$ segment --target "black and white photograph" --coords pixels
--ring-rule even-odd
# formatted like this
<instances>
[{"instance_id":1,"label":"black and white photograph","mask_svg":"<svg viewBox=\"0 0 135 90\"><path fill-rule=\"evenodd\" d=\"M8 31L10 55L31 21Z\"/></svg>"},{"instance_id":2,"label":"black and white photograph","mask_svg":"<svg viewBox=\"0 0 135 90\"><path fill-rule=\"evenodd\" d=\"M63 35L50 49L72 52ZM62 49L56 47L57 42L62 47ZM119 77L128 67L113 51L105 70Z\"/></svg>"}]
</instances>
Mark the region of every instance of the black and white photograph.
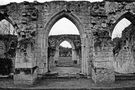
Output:
<instances>
[{"instance_id":1,"label":"black and white photograph","mask_svg":"<svg viewBox=\"0 0 135 90\"><path fill-rule=\"evenodd\" d=\"M135 0L0 0L0 90L135 90Z\"/></svg>"}]
</instances>

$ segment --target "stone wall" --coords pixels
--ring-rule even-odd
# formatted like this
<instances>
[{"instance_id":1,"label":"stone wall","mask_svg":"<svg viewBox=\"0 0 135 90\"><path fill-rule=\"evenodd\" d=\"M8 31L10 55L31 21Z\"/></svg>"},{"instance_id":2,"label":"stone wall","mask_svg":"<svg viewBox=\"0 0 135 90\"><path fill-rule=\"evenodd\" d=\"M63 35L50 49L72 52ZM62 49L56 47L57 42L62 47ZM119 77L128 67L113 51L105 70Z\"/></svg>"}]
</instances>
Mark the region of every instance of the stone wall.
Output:
<instances>
[{"instance_id":1,"label":"stone wall","mask_svg":"<svg viewBox=\"0 0 135 90\"><path fill-rule=\"evenodd\" d=\"M115 41L113 42L118 44L119 45L114 45L115 48L114 49L115 52L118 52L114 54L114 64L115 72L120 73L128 74L129 73L135 73L135 64L134 60L135 62L134 51L134 39L135 41L134 30L135 28L133 24L132 23L129 27L125 28L123 32L122 33L122 37L120 38L120 42Z\"/></svg>"},{"instance_id":2,"label":"stone wall","mask_svg":"<svg viewBox=\"0 0 135 90\"><path fill-rule=\"evenodd\" d=\"M73 62L76 61L77 61L78 64L81 64L81 43L80 36L78 35L68 35L64 34L66 35L54 35L47 37L49 38L48 41L49 39L48 43L49 47L48 46L49 51L48 49L49 52L48 53L49 57L53 58L54 61L50 61L54 63L56 60L57 62L57 60L60 55L59 54L60 48L59 50L59 45L64 41L69 41L70 45L71 43L72 49L71 47L72 53L70 56L72 57Z\"/></svg>"},{"instance_id":3,"label":"stone wall","mask_svg":"<svg viewBox=\"0 0 135 90\"><path fill-rule=\"evenodd\" d=\"M49 46L49 47L54 48L55 48L62 42L68 39L72 40L72 42L73 42L76 49L80 48L81 46L81 44L80 35L68 35L64 34L66 35L52 35L48 37L49 41L48 40Z\"/></svg>"},{"instance_id":4,"label":"stone wall","mask_svg":"<svg viewBox=\"0 0 135 90\"><path fill-rule=\"evenodd\" d=\"M33 78L29 79L28 80L28 76L33 77L34 74L32 72L28 73L29 74L23 73L33 69L34 67L38 67L37 74L43 74L47 72L48 66L48 35L52 26L61 18L65 17L72 21L77 27L80 33L81 43L81 51L82 55L81 72L85 75L94 77L94 82L98 82L99 78L98 80L99 75L104 77L103 73L99 72L91 72L93 71L95 66L94 67L92 66L96 59L94 57L94 42L95 44L94 38L98 36L93 36L93 32L107 31L111 37L114 28L117 23L124 17L128 19L134 24L134 19L135 7L135 3L131 0L130 2L124 1L114 0L110 1L106 0L102 2L96 2L92 3L87 1L76 1L78 2L73 1L69 2L63 1L56 1L41 3L36 2L36 1L32 3L27 2L17 3L11 3L7 5L0 6L0 11L1 13L5 12L9 16L11 21L13 21L13 24L17 26L18 40L18 41L31 42L34 44L28 44L31 46L23 48L25 52L21 53L19 52L22 48L18 48L16 56L16 72L20 71L18 72L20 73L16 73L15 77L15 81L20 81L25 82L34 80ZM103 72L106 72L105 79L103 81L109 80L112 81L114 80L114 77L111 79L110 77L114 75L112 70L108 70L108 67L104 67ZM33 56L29 58L31 62L31 66L23 65L28 63L23 62L27 51L31 53ZM109 58L112 58L111 53L112 53L111 48L112 47L105 46L111 49L108 49L107 53L109 53ZM98 53L101 54L106 51L101 49ZM21 63L17 63L17 61L21 61ZM100 67L99 71L103 71ZM21 44L23 47L23 44L19 43L18 46ZM108 57L103 55L101 55L106 58ZM105 64L105 61L101 63ZM108 59L111 60L112 62L112 59ZM107 74L108 77L106 77ZM22 78L19 77L24 77Z\"/></svg>"},{"instance_id":5,"label":"stone wall","mask_svg":"<svg viewBox=\"0 0 135 90\"><path fill-rule=\"evenodd\" d=\"M114 72L113 64L112 64L114 60L113 58L113 54L112 50L113 48L111 40L111 37L109 37L109 33L106 31L102 31L100 32L96 32L94 33L95 39L93 57L94 58L93 62L92 73L92 77L94 81L94 82L99 83L106 83L113 82L115 81L115 77Z\"/></svg>"},{"instance_id":6,"label":"stone wall","mask_svg":"<svg viewBox=\"0 0 135 90\"><path fill-rule=\"evenodd\" d=\"M126 46L123 46L121 50L120 50L118 55L114 57L114 68L115 72L120 73L128 74L129 73L135 73L135 68L134 61L133 52L132 54L131 49L128 45L124 45Z\"/></svg>"}]
</instances>

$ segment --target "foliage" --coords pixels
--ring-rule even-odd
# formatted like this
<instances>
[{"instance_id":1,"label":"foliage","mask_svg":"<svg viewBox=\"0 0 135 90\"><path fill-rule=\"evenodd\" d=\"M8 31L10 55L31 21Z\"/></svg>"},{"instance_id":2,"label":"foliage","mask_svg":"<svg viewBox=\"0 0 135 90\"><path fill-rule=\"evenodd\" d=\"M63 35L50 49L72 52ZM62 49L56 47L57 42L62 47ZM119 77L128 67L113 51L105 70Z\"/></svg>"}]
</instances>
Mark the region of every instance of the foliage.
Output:
<instances>
[{"instance_id":1,"label":"foliage","mask_svg":"<svg viewBox=\"0 0 135 90\"><path fill-rule=\"evenodd\" d=\"M33 51L34 47L34 43L35 43L34 39L30 38L26 38L21 40L18 42L18 50L19 48L21 52L26 52L26 50L29 44L32 48Z\"/></svg>"},{"instance_id":2,"label":"foliage","mask_svg":"<svg viewBox=\"0 0 135 90\"><path fill-rule=\"evenodd\" d=\"M3 75L9 75L10 74L13 67L12 68L12 64L13 64L11 59L5 58L0 58L0 74Z\"/></svg>"},{"instance_id":3,"label":"foliage","mask_svg":"<svg viewBox=\"0 0 135 90\"><path fill-rule=\"evenodd\" d=\"M5 53L4 54L6 57L7 58L15 57L17 44L17 36L13 35L0 35L0 40L4 42L6 49Z\"/></svg>"},{"instance_id":4,"label":"foliage","mask_svg":"<svg viewBox=\"0 0 135 90\"><path fill-rule=\"evenodd\" d=\"M113 53L114 55L118 54L122 47L122 39L118 37L117 37L113 39L114 48L113 49Z\"/></svg>"},{"instance_id":5,"label":"foliage","mask_svg":"<svg viewBox=\"0 0 135 90\"><path fill-rule=\"evenodd\" d=\"M72 48L68 48L60 46L59 48L60 50L59 55L62 56L66 56L64 57L68 56L71 56L72 54L71 55L72 51Z\"/></svg>"}]
</instances>

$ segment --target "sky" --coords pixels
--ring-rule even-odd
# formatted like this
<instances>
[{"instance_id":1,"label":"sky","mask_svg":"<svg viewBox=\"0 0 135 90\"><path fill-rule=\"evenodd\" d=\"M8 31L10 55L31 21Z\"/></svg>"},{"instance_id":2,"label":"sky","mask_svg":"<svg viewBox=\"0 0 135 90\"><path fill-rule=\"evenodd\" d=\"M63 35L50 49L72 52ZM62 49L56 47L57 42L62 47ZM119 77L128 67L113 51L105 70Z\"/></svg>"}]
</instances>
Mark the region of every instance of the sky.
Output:
<instances>
[{"instance_id":1,"label":"sky","mask_svg":"<svg viewBox=\"0 0 135 90\"><path fill-rule=\"evenodd\" d=\"M67 48L72 48L71 44L67 41L63 41L60 45L60 46L69 47Z\"/></svg>"},{"instance_id":2,"label":"sky","mask_svg":"<svg viewBox=\"0 0 135 90\"><path fill-rule=\"evenodd\" d=\"M125 18L123 18L123 19L119 21L117 25L115 27L112 34L112 39L116 37L121 37L122 35L122 31L131 24L131 22Z\"/></svg>"},{"instance_id":3,"label":"sky","mask_svg":"<svg viewBox=\"0 0 135 90\"><path fill-rule=\"evenodd\" d=\"M61 19L55 23L51 29L50 33L48 34L50 35L54 35L67 34L74 34L79 35L79 32L77 28L71 21L66 18L63 18ZM67 41L63 41L60 45L64 47L66 47L71 48L71 46L69 42Z\"/></svg>"},{"instance_id":4,"label":"sky","mask_svg":"<svg viewBox=\"0 0 135 90\"><path fill-rule=\"evenodd\" d=\"M50 35L66 34L77 34L78 36L79 32L76 26L69 20L65 18L63 18L61 19L54 24L49 34ZM123 19L116 25L114 29L112 38L119 37L121 37L122 30L124 30L124 28L125 28L131 24L131 22L124 18L125 19ZM22 2L25 0L0 0L0 5L2 5L7 4L11 2L15 2L20 3L18 2ZM70 46L69 42L65 41L60 44L65 47L70 47L71 49L71 44ZM25 1L33 2L34 1L43 2L50 1L54 1L52 0L26 0ZM102 0L84 0L87 1L93 2L98 1L104 1ZM81 1L79 0L63 0L66 1Z\"/></svg>"},{"instance_id":5,"label":"sky","mask_svg":"<svg viewBox=\"0 0 135 90\"><path fill-rule=\"evenodd\" d=\"M51 29L50 33L48 34L50 35L54 35L67 34L75 34L79 35L79 32L77 28L71 21L66 18L63 18L61 19L55 23Z\"/></svg>"}]
</instances>

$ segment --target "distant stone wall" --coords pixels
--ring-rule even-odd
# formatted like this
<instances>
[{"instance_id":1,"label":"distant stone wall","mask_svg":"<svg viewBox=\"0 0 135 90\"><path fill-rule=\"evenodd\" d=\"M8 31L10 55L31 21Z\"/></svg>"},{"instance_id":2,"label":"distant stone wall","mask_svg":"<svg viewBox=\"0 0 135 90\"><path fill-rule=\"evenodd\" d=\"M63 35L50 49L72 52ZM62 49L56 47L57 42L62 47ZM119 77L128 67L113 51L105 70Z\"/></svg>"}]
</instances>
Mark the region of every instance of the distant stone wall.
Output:
<instances>
[{"instance_id":1,"label":"distant stone wall","mask_svg":"<svg viewBox=\"0 0 135 90\"><path fill-rule=\"evenodd\" d=\"M54 49L60 44L64 41L68 39L72 40L72 41L74 44L76 49L82 48L81 47L81 42L80 35L70 35L66 34L68 35L64 34L66 35L52 35L48 37L49 39L48 44L49 42L49 48L54 48Z\"/></svg>"},{"instance_id":2,"label":"distant stone wall","mask_svg":"<svg viewBox=\"0 0 135 90\"><path fill-rule=\"evenodd\" d=\"M49 39L48 44L49 45L48 49L49 53L48 51L49 62L53 62L49 64L51 65L50 66L54 65L55 67L56 65L56 63L54 63L59 61L59 57L72 57L72 61L74 62L74 61L78 62L75 64L81 64L81 44L80 35L70 35L66 34L68 35L64 34L66 35L52 35L47 38L49 38L48 41ZM66 53L62 52L62 46L61 48L60 45L63 41L69 41L70 45L71 43L72 48L69 49L68 52L64 52ZM68 49L64 48L63 49L67 50Z\"/></svg>"}]
</instances>

